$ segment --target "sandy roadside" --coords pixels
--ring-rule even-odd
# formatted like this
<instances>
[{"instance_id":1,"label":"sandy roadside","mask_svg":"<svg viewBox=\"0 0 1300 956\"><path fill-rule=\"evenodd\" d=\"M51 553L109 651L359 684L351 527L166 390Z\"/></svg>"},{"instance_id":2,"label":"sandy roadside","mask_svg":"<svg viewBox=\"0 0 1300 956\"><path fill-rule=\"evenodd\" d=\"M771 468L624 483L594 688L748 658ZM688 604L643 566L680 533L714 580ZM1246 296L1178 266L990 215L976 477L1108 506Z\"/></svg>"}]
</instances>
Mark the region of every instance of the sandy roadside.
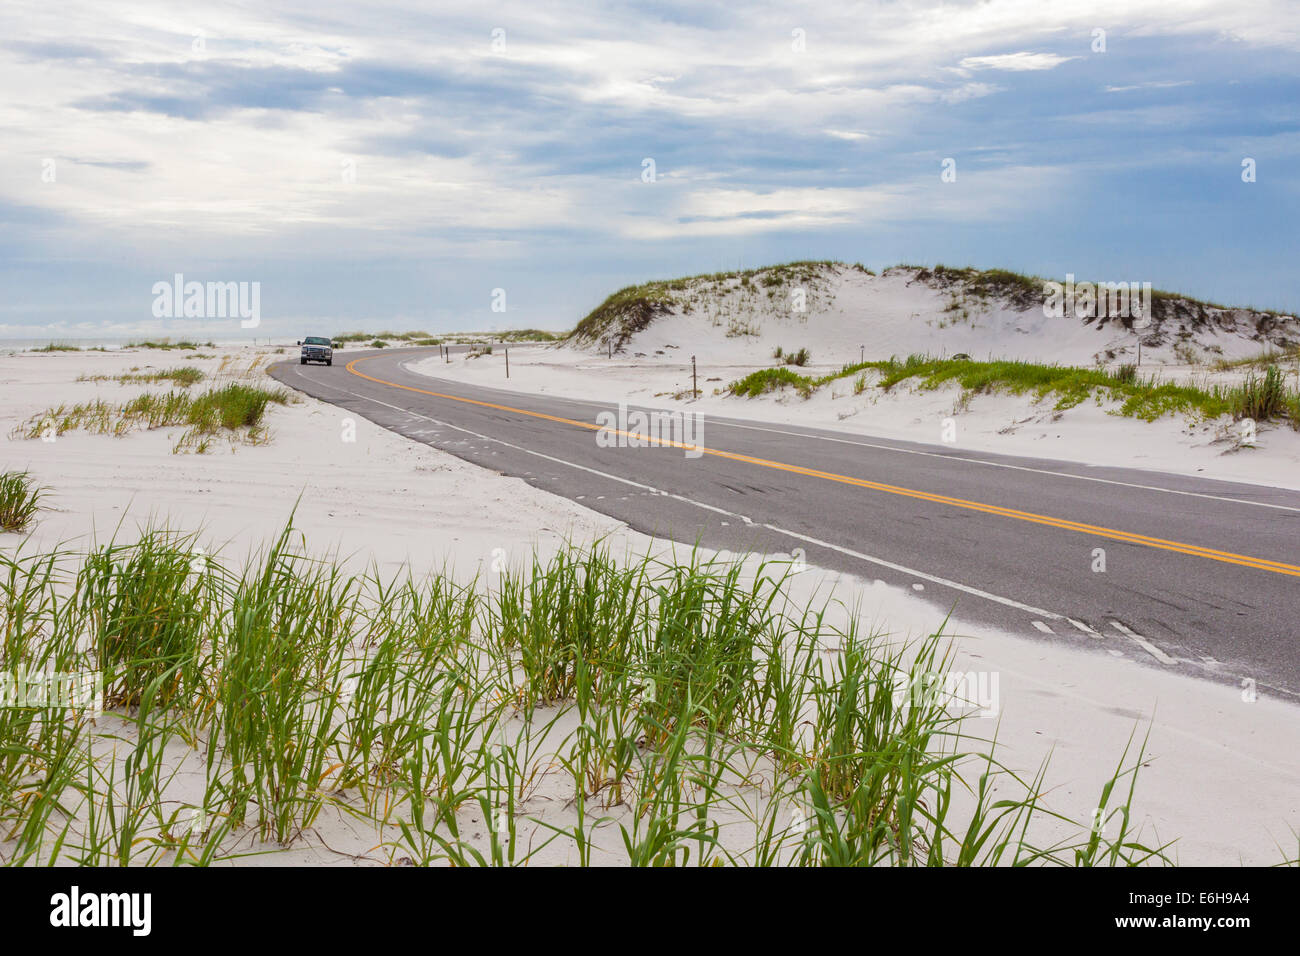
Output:
<instances>
[{"instance_id":1,"label":"sandy roadside","mask_svg":"<svg viewBox=\"0 0 1300 956\"><path fill-rule=\"evenodd\" d=\"M1300 487L1300 433L1285 425L1261 424L1253 446L1243 446L1236 431L1221 422L1194 422L1172 415L1151 423L1119 416L1092 401L1058 412L1051 401L1036 402L1031 395L977 395L964 402L955 383L929 391L905 381L886 394L871 386L858 394L852 377L822 388L806 400L791 390L750 399L721 394L729 383L772 363L765 355L740 356L736 349L706 345L696 350L696 374L700 397L691 401L692 375L689 352L671 347L612 358L569 347L511 346L510 378L506 379L502 350L472 358L455 352L449 364L435 356L410 362L409 369L423 374L521 392L681 409L703 414L706 432L708 415L840 430L846 433L944 445L948 450L969 450L1067 461L1099 466L1128 467L1296 489ZM797 371L812 377L838 372L839 365L814 365ZM1174 382L1207 373L1169 368L1160 372ZM662 345L682 338L664 331ZM1227 381L1241 376L1235 373L1219 377Z\"/></svg>"},{"instance_id":2,"label":"sandy roadside","mask_svg":"<svg viewBox=\"0 0 1300 956\"><path fill-rule=\"evenodd\" d=\"M163 429L116 438L69 433L52 442L11 438L12 428L54 404L92 399L125 400L141 387L77 380L80 375L114 375L133 367L195 365L215 374L223 359L243 367L280 358L272 349L203 349L209 360L162 352L21 354L0 356L0 461L6 469L29 469L52 494L27 548L86 547L95 536L104 541L121 522L123 537L152 518L186 530L202 530L211 550L238 556L260 547L282 527L299 498L296 522L315 551L333 551L391 572L407 563L418 574L449 567L463 580L480 573L487 584L494 555L521 562L535 549L544 555L569 538L584 544L605 535L615 552L642 553L656 544L619 523L515 479L493 474L309 399L270 413L271 440L267 445L222 447L203 455L171 453L181 429ZM996 672L1000 678L999 720L977 721L998 736L1003 760L1029 775L1050 752L1049 804L1072 817L1087 818L1134 728L1152 733L1135 803L1148 834L1177 841L1175 853L1182 864L1272 864L1295 852L1295 832L1300 830L1300 708L1262 696L1250 702L1235 688L1195 681L1102 653L1087 653L966 626L957 620L958 669ZM947 612L903 591L848 577L828 576L815 569L798 576L791 589L795 601L831 596L860 609L864 619L900 637L918 636L936 628ZM323 843L380 862L383 854L365 855L381 836L342 819L326 823ZM555 368L522 360L524 350L512 349L512 386L523 389L545 380L556 394ZM335 859L318 848L297 848L286 862ZM484 358L463 375L488 375L496 358ZM632 401L655 381L625 381ZM21 543L16 535L1 535L0 548L10 551Z\"/></svg>"}]
</instances>

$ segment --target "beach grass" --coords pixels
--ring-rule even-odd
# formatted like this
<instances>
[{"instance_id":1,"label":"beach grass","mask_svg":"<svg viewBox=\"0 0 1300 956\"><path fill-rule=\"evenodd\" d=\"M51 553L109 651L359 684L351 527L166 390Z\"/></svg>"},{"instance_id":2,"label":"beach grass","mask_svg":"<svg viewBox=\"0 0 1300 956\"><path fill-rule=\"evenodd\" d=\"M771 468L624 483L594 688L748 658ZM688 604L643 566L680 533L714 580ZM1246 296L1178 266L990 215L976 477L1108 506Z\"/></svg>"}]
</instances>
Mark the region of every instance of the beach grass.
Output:
<instances>
[{"instance_id":1,"label":"beach grass","mask_svg":"<svg viewBox=\"0 0 1300 956\"><path fill-rule=\"evenodd\" d=\"M199 343L188 340L171 341L170 339L161 339L159 340L149 340L133 341L122 347L126 349L180 350L196 350L201 347ZM212 341L202 343L202 347L216 347Z\"/></svg>"},{"instance_id":2,"label":"beach grass","mask_svg":"<svg viewBox=\"0 0 1300 956\"><path fill-rule=\"evenodd\" d=\"M116 375L80 375L76 381L115 381L121 384L154 384L168 382L183 387L189 387L204 379L204 373L193 365L146 372L134 370Z\"/></svg>"},{"instance_id":3,"label":"beach grass","mask_svg":"<svg viewBox=\"0 0 1300 956\"><path fill-rule=\"evenodd\" d=\"M0 531L9 532L20 532L25 530L32 522L40 507L40 501L44 494L44 490L38 486L28 472L6 471L0 473Z\"/></svg>"},{"instance_id":4,"label":"beach grass","mask_svg":"<svg viewBox=\"0 0 1300 956\"><path fill-rule=\"evenodd\" d=\"M187 427L176 448L192 447L202 452L213 437L225 434L253 443L265 440L264 414L270 404L289 404L293 399L288 390L232 381L195 395L187 391L144 392L123 403L111 403L101 399L51 408L32 416L15 430L14 436L27 439L56 437L77 430L121 436L136 428L153 429L174 426Z\"/></svg>"},{"instance_id":5,"label":"beach grass","mask_svg":"<svg viewBox=\"0 0 1300 956\"><path fill-rule=\"evenodd\" d=\"M786 596L789 563L720 561L699 553L617 560L600 542L521 560L484 581L347 571L334 555L312 555L293 525L239 564L202 550L196 537L156 526L89 552L0 553L1 668L97 672L108 723L91 720L91 704L0 709L0 861L20 864L209 865L315 845L327 818L376 831L372 862L518 866L543 859L634 865L1115 865L1168 862L1167 847L1124 829L1119 837L1048 808L1041 774L1024 779L998 762L994 743L966 702L938 692L952 665L942 629L908 643L879 632L829 626L826 606L798 607ZM1111 779L1098 782L1105 814L1131 819L1139 754L1123 754ZM179 781L188 774L202 785L178 798ZM558 782L564 810L539 791Z\"/></svg>"},{"instance_id":6,"label":"beach grass","mask_svg":"<svg viewBox=\"0 0 1300 956\"><path fill-rule=\"evenodd\" d=\"M1066 410L1089 400L1108 400L1116 404L1115 413L1149 422L1171 414L1182 414L1209 421L1226 415L1235 419L1280 420L1300 430L1300 391L1287 388L1281 371L1274 365L1266 366L1262 375L1250 373L1242 383L1204 387L1161 381L1156 375L1142 376L1132 364L1115 369L1085 368L1011 360L979 361L933 357L915 354L901 360L896 358L852 364L822 376L802 375L787 367L760 369L726 386L729 395L751 398L788 388L807 399L824 386L852 377L857 395L872 385L887 393L902 382L913 381L921 390L933 390L953 382L965 396L994 393L1029 394L1039 401L1050 400L1056 410ZM874 375L874 382L863 378L864 374Z\"/></svg>"}]
</instances>

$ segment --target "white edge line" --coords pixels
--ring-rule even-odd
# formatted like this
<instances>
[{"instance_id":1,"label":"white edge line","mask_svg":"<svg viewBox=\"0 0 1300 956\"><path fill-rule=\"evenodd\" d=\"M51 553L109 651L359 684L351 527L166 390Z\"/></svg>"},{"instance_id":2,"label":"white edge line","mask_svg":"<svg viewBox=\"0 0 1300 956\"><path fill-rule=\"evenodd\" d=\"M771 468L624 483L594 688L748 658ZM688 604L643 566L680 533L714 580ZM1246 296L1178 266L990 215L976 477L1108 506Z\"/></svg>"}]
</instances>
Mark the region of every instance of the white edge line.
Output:
<instances>
[{"instance_id":1,"label":"white edge line","mask_svg":"<svg viewBox=\"0 0 1300 956\"><path fill-rule=\"evenodd\" d=\"M1056 621L1065 620L1094 637L1103 640L1103 636L1082 622L956 582L867 555L837 545L771 525L762 525L772 531L845 554L863 561L870 562L1020 610ZM634 481L562 460L488 436L366 396L331 385L327 386L346 394L446 427L450 428L573 468L674 498L697 507L738 518L746 524L753 524L748 517L638 483ZM1117 622L1111 621L1117 628L1139 642L1158 659L1163 655L1171 665L1178 663ZM1261 682L1259 686L1264 687L1294 702L1298 696L1289 690ZM299 369L286 363L288 369L303 378ZM307 379L316 385L326 384L316 379Z\"/></svg>"},{"instance_id":2,"label":"white edge line","mask_svg":"<svg viewBox=\"0 0 1300 956\"><path fill-rule=\"evenodd\" d=\"M1015 600L851 549L769 524L763 524L768 530L867 562L1051 620L1064 620L1063 615L1019 602ZM669 497L687 504L741 520L746 524L754 524L748 517L651 486L529 449L403 408L374 398L339 388L344 393L445 427L562 465Z\"/></svg>"},{"instance_id":3,"label":"white edge line","mask_svg":"<svg viewBox=\"0 0 1300 956\"><path fill-rule=\"evenodd\" d=\"M1169 488L1119 480L948 454L906 448L847 437L843 438L807 432L788 430L760 424L746 424L709 416L715 426L752 430L787 436L806 438L886 451L1015 470L1056 477L1095 482L1147 491L1208 499L1227 503L1269 508L1291 512L1300 513L1300 507ZM610 403L519 391L501 390L509 394L585 406L609 404ZM423 378L447 382L451 384L492 389L492 386L480 386L473 383L442 379L416 371L403 362L399 365L403 370ZM1267 485L1244 484L1266 491L1276 490L1286 492L1293 490ZM651 410L672 411L651 405L623 402ZM1196 480L1195 476L1180 475L1176 473L1155 472L1177 478Z\"/></svg>"}]
</instances>

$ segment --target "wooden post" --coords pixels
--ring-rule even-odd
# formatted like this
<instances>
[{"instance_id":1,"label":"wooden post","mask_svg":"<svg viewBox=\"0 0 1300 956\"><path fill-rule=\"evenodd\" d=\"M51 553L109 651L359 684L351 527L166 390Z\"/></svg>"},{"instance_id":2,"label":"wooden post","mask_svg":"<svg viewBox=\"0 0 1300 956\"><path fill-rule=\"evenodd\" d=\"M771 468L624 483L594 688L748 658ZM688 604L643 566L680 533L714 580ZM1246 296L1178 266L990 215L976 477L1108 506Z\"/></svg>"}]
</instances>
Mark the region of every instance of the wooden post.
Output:
<instances>
[{"instance_id":1,"label":"wooden post","mask_svg":"<svg viewBox=\"0 0 1300 956\"><path fill-rule=\"evenodd\" d=\"M693 397L698 398L699 394L697 384L696 362L696 358L693 354L691 358L692 366Z\"/></svg>"},{"instance_id":2,"label":"wooden post","mask_svg":"<svg viewBox=\"0 0 1300 956\"><path fill-rule=\"evenodd\" d=\"M506 378L509 379L509 355L508 346L504 347L505 357L505 362Z\"/></svg>"}]
</instances>

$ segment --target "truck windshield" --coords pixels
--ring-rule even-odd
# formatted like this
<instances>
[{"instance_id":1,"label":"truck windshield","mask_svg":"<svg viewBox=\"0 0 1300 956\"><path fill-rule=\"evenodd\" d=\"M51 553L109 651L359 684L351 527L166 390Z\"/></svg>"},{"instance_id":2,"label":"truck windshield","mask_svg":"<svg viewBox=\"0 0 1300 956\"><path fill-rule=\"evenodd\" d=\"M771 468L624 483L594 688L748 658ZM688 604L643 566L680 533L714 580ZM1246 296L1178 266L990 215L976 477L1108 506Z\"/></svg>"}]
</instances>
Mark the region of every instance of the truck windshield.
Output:
<instances>
[{"instance_id":1,"label":"truck windshield","mask_svg":"<svg viewBox=\"0 0 1300 956\"><path fill-rule=\"evenodd\" d=\"M331 341L327 338L319 337L308 337L304 339L304 344L309 345L316 345L329 346Z\"/></svg>"}]
</instances>

